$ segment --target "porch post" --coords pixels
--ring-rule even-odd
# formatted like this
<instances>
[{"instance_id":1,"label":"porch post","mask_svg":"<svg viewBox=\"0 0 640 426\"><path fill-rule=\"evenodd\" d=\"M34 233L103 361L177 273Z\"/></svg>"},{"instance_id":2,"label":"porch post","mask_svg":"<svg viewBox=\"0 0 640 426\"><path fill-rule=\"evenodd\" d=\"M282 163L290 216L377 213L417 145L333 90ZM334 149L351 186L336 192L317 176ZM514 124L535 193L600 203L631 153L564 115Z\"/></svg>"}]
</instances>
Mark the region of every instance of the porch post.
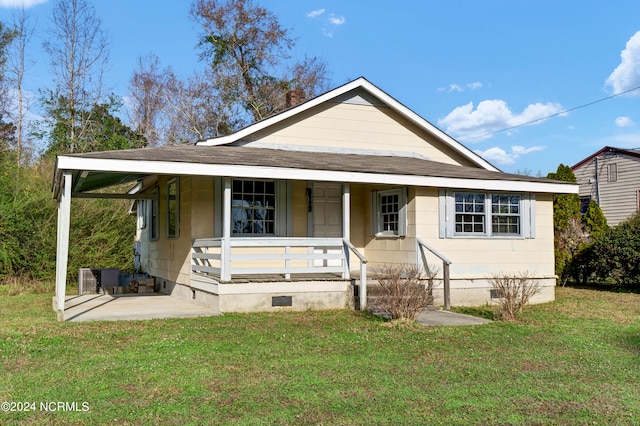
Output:
<instances>
[{"instance_id":1,"label":"porch post","mask_svg":"<svg viewBox=\"0 0 640 426\"><path fill-rule=\"evenodd\" d=\"M231 226L232 220L231 216L232 212L231 203L231 177L223 177L223 212L222 217L223 235L221 251L221 269L220 278L224 281L228 281L231 279L230 262L230 250Z\"/></svg>"},{"instance_id":2,"label":"porch post","mask_svg":"<svg viewBox=\"0 0 640 426\"><path fill-rule=\"evenodd\" d=\"M342 234L343 240L350 241L350 187L348 183L344 183L342 187ZM351 273L350 268L351 270L350 253L347 247L344 248L345 262L344 267L343 278L349 278Z\"/></svg>"},{"instance_id":3,"label":"porch post","mask_svg":"<svg viewBox=\"0 0 640 426\"><path fill-rule=\"evenodd\" d=\"M70 216L71 182L72 177L71 172L65 171L62 175L61 189L58 202L57 242L56 261L56 303L60 320L64 312L64 309L68 260Z\"/></svg>"},{"instance_id":4,"label":"porch post","mask_svg":"<svg viewBox=\"0 0 640 426\"><path fill-rule=\"evenodd\" d=\"M343 218L343 230L342 235L345 240L350 241L350 187L348 183L344 183L343 186L342 202Z\"/></svg>"}]
</instances>

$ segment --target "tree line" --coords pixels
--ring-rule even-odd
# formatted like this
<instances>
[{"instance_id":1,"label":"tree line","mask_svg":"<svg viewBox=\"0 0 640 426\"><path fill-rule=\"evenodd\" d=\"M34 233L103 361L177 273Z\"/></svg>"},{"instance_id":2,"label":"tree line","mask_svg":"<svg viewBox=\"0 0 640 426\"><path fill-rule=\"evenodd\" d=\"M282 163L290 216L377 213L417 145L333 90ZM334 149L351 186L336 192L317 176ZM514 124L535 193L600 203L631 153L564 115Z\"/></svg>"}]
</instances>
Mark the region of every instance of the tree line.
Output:
<instances>
[{"instance_id":1,"label":"tree line","mask_svg":"<svg viewBox=\"0 0 640 426\"><path fill-rule=\"evenodd\" d=\"M109 64L110 47L108 33L88 0L55 0L44 47L49 60L50 80L55 84L40 89L36 100L31 99L24 86L29 77L28 55L36 28L27 10L18 10L11 23L0 23L0 278L50 280L55 274L56 204L51 195L51 183L55 155L179 144L225 135L285 109L285 93L298 89L310 97L328 89L327 65L313 55L296 62L290 58L295 42L291 31L283 27L274 14L251 0L193 0L186 12L200 28L198 39L194 41L194 55L207 66L182 80L154 54L140 57L129 81L128 110L122 114L123 100L106 89L103 80ZM132 242L135 219L127 214L130 206L126 201L102 200L72 200L69 270L71 278L78 267L90 266L132 268ZM31 122L27 119L36 105L40 119ZM122 233L121 229L132 229L131 236Z\"/></svg>"}]
</instances>

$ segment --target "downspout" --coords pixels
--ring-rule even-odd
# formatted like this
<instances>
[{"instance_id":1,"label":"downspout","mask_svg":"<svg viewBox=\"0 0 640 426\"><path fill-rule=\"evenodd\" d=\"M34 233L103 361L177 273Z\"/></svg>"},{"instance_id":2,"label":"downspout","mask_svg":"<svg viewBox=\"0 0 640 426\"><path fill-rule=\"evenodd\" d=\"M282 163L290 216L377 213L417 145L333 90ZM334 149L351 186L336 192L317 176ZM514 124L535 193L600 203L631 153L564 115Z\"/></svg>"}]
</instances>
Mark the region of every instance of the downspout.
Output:
<instances>
[{"instance_id":1,"label":"downspout","mask_svg":"<svg viewBox=\"0 0 640 426\"><path fill-rule=\"evenodd\" d=\"M596 193L596 201L599 206L600 206L600 198L599 179L598 158L596 155L595 162L595 173Z\"/></svg>"}]
</instances>

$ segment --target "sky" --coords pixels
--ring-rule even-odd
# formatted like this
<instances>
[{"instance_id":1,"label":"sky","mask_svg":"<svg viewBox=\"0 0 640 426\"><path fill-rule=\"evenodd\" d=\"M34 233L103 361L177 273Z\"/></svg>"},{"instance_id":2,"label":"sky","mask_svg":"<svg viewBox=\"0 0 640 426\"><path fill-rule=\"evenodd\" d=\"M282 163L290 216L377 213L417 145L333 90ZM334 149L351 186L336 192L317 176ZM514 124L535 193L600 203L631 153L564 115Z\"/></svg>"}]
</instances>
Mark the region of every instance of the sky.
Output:
<instances>
[{"instance_id":1,"label":"sky","mask_svg":"<svg viewBox=\"0 0 640 426\"><path fill-rule=\"evenodd\" d=\"M599 1L423 0L387 1L379 0L261 0L257 3L270 10L297 40L292 57L316 56L327 63L332 87L336 87L361 76L504 171L544 176L561 164L572 165L605 146L640 149L640 89L640 52L640 1ZM111 65L105 82L115 94L125 97L138 57L155 53L164 66L171 66L177 74L187 76L203 67L195 48L200 30L189 16L190 0L93 0L95 10L109 36ZM48 60L41 47L46 35L54 0L0 0L0 21L10 24L16 5L26 7L37 30L28 47L29 67L25 86L32 91L52 85Z\"/></svg>"}]
</instances>

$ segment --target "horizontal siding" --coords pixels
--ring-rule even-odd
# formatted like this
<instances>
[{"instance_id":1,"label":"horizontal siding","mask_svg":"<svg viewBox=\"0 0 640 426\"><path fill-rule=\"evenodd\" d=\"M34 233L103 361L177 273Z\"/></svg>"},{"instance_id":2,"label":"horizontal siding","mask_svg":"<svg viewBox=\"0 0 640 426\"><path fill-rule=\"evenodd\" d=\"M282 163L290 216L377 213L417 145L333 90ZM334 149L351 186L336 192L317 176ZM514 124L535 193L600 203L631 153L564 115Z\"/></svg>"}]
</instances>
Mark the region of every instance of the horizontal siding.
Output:
<instances>
[{"instance_id":1,"label":"horizontal siding","mask_svg":"<svg viewBox=\"0 0 640 426\"><path fill-rule=\"evenodd\" d=\"M597 193L600 193L600 206L607 220L608 224L614 226L625 220L636 213L638 208L637 194L640 189L640 159L618 154L619 155L606 155L598 160L597 186L596 182L596 160L586 164L573 172L580 186L580 196L591 196L592 200L597 200ZM617 179L614 183L609 181L608 171L611 164L617 165Z\"/></svg>"},{"instance_id":2,"label":"horizontal siding","mask_svg":"<svg viewBox=\"0 0 640 426\"><path fill-rule=\"evenodd\" d=\"M346 103L327 103L295 117L296 122L294 126L290 121L274 126L255 135L251 141L281 145L287 145L362 150L396 151L407 153L418 153L432 160L448 164L470 165L469 161L453 151L434 137L393 112L390 108Z\"/></svg>"}]
</instances>

